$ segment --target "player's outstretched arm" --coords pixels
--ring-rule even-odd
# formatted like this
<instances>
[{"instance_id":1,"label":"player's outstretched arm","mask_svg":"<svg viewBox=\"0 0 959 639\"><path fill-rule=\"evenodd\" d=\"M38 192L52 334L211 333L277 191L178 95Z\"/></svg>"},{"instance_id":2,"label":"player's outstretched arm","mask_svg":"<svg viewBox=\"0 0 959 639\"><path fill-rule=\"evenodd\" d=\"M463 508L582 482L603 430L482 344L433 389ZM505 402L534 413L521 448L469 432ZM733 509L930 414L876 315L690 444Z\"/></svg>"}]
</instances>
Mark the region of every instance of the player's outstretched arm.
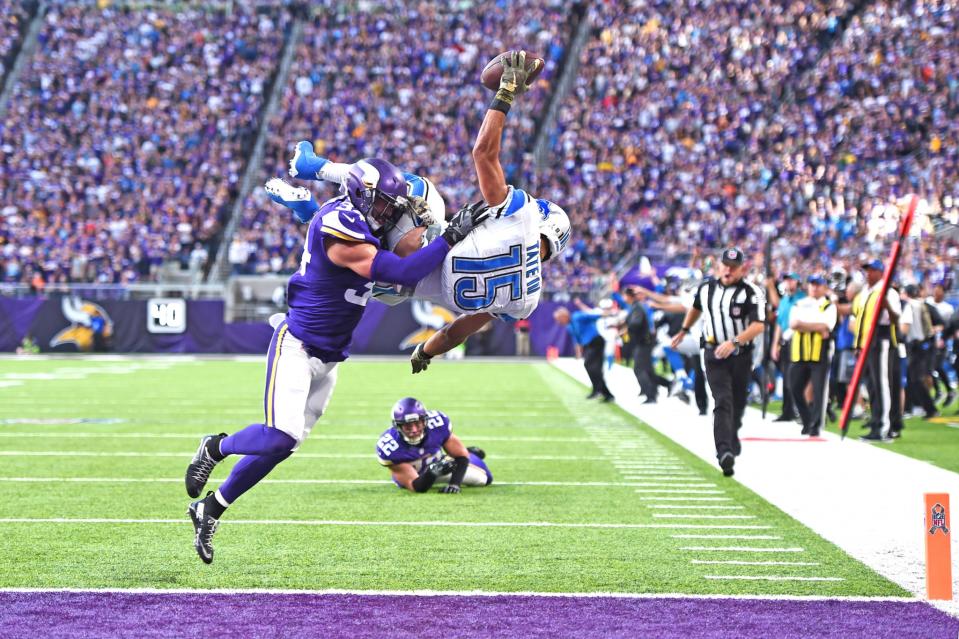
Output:
<instances>
[{"instance_id":1,"label":"player's outstretched arm","mask_svg":"<svg viewBox=\"0 0 959 639\"><path fill-rule=\"evenodd\" d=\"M432 357L445 353L463 342L466 338L475 333L494 318L490 313L478 313L470 315L462 315L442 328L425 342L417 346L411 357L411 361L414 374L423 371L427 368Z\"/></svg>"},{"instance_id":2,"label":"player's outstretched arm","mask_svg":"<svg viewBox=\"0 0 959 639\"><path fill-rule=\"evenodd\" d=\"M463 207L449 223L447 227L441 235L442 241L433 241L423 248L405 257L400 257L391 252L378 249L370 243L339 240L330 237L326 238L325 245L328 258L336 265L353 271L364 278L380 282L413 286L435 269L441 265L451 247L465 238L474 227L482 223L490 215L487 207L475 204Z\"/></svg>"},{"instance_id":3,"label":"player's outstretched arm","mask_svg":"<svg viewBox=\"0 0 959 639\"><path fill-rule=\"evenodd\" d=\"M472 151L472 155L480 189L486 203L492 206L504 201L508 192L504 171L499 159L502 134L507 114L516 96L527 90L526 80L530 72L526 68L526 51L520 51L503 60L503 70L499 88L485 116Z\"/></svg>"}]
</instances>

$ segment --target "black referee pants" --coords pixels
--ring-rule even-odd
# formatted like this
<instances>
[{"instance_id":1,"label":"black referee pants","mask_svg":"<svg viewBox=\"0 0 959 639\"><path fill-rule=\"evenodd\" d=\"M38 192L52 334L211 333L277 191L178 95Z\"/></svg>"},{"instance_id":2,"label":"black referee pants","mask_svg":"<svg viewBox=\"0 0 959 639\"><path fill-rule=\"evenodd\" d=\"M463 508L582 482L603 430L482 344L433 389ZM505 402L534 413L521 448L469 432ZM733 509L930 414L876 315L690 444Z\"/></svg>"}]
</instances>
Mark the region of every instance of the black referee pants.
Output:
<instances>
[{"instance_id":1,"label":"black referee pants","mask_svg":"<svg viewBox=\"0 0 959 639\"><path fill-rule=\"evenodd\" d=\"M633 358L633 371L639 385L642 393L649 400L656 401L658 393L658 385L655 378L652 355L654 347L652 344L643 344L636 341L634 347Z\"/></svg>"},{"instance_id":2,"label":"black referee pants","mask_svg":"<svg viewBox=\"0 0 959 639\"><path fill-rule=\"evenodd\" d=\"M872 434L885 436L892 432L899 432L903 428L901 405L901 368L897 347L889 340L877 336L873 341L866 359L867 386L869 394L871 415L868 423Z\"/></svg>"},{"instance_id":3,"label":"black referee pants","mask_svg":"<svg viewBox=\"0 0 959 639\"><path fill-rule=\"evenodd\" d=\"M793 398L795 406L801 418L803 426L802 433L814 436L818 435L825 419L829 372L831 363L829 357L824 357L820 362L792 362L790 366L790 376L789 385ZM805 388L811 381L813 390L813 401L812 406L807 402L805 396Z\"/></svg>"},{"instance_id":4,"label":"black referee pants","mask_svg":"<svg viewBox=\"0 0 959 639\"><path fill-rule=\"evenodd\" d=\"M741 449L738 433L742 425L742 420L747 401L752 365L752 353L750 349L741 349L739 354L730 356L724 359L716 359L713 355L713 350L706 350L705 355L705 375L710 387L714 400L714 439L718 459L728 452L738 456Z\"/></svg>"},{"instance_id":5,"label":"black referee pants","mask_svg":"<svg viewBox=\"0 0 959 639\"><path fill-rule=\"evenodd\" d=\"M926 384L926 380L933 367L932 357L933 353L931 345L926 342L917 341L907 344L907 404L921 407L929 417L935 412L936 408Z\"/></svg>"},{"instance_id":6,"label":"black referee pants","mask_svg":"<svg viewBox=\"0 0 959 639\"><path fill-rule=\"evenodd\" d=\"M782 418L793 419L796 413L793 396L789 389L790 385L791 355L792 353L790 341L782 341L780 344L779 366L783 382Z\"/></svg>"},{"instance_id":7,"label":"black referee pants","mask_svg":"<svg viewBox=\"0 0 959 639\"><path fill-rule=\"evenodd\" d=\"M604 378L605 340L598 335L583 347L584 361L584 365L591 382L593 393L601 394L605 397L611 397L612 395L606 385Z\"/></svg>"}]
</instances>

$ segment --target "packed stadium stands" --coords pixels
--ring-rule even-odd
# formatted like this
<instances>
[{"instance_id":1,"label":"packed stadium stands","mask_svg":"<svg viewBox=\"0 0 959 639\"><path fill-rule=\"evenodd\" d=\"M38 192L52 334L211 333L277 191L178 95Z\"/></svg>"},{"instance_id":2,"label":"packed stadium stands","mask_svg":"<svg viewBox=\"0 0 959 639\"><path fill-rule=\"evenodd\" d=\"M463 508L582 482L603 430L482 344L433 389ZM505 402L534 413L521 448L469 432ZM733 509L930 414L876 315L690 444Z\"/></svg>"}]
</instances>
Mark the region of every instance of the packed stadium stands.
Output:
<instances>
[{"instance_id":1,"label":"packed stadium stands","mask_svg":"<svg viewBox=\"0 0 959 639\"><path fill-rule=\"evenodd\" d=\"M46 15L35 54L16 85L0 129L0 207L4 222L0 226L5 280L43 283L69 281L120 283L153 278L161 261L174 257L185 263L216 250L215 237L237 192L235 187L258 124L264 93L269 88L284 41L287 14L278 8L265 12L152 9L147 11L64 5L52 8Z\"/></svg>"},{"instance_id":2,"label":"packed stadium stands","mask_svg":"<svg viewBox=\"0 0 959 639\"><path fill-rule=\"evenodd\" d=\"M513 175L532 137L575 22L566 2L531 0L497 2L494 10L482 3L464 5L425 2L412 3L393 0L381 4L381 12L365 15L320 13L308 23L279 107L270 122L270 135L262 176L284 175L295 142L302 139L314 142L318 154L345 163L365 157L382 156L407 171L430 177L440 190L449 209L455 210L477 195L470 150L490 97L478 79L491 53L522 46L545 57L548 63L535 88L516 103L503 145L504 169ZM239 245L230 260L233 273L294 271L302 248L302 230L257 188L247 200ZM336 191L320 186L316 193L328 196Z\"/></svg>"},{"instance_id":3,"label":"packed stadium stands","mask_svg":"<svg viewBox=\"0 0 959 639\"><path fill-rule=\"evenodd\" d=\"M139 12L64 4L47 14L37 49L17 85L0 128L0 257L4 281L127 281L152 279L164 259L195 266L215 254L254 135L261 124L267 127L267 145L256 181L284 173L293 142L309 138L321 154L343 162L377 154L435 181L452 209L476 196L469 150L489 95L475 81L489 56L520 45L547 57L547 72L511 114L503 158L513 182L563 204L575 222L572 249L547 272L547 291L589 291L622 258L644 251L678 262L692 251L735 242L757 255L766 235L779 234L775 253L780 268L807 271L853 266L862 252L878 250L872 219L876 205L913 190L924 193L936 212L955 215L958 81L955 1L839 0L590 3L586 39L568 95L553 96L581 14L559 0L452 4L390 0L364 3L365 12L347 14L329 2L313 5L275 113L263 124L258 116L278 64L291 17L283 4L266 3L232 12L155 10ZM286 273L297 264L303 232L254 188L226 251L233 273ZM958 251L953 242L933 237L929 230L907 255L907 273L952 280ZM552 98L561 99L541 167L528 154ZM3 17L0 56L17 48L20 20L17 5ZM318 196L331 195L332 187L316 186Z\"/></svg>"}]
</instances>

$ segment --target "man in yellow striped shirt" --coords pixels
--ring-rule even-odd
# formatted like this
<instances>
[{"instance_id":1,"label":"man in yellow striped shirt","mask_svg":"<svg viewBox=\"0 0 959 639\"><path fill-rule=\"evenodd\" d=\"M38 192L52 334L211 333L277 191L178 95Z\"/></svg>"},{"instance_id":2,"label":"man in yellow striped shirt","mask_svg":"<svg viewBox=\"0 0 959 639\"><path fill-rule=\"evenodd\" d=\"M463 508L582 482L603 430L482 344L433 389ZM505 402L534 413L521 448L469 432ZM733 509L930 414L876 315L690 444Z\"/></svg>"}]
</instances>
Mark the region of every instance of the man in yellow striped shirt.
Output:
<instances>
[{"instance_id":1,"label":"man in yellow striped shirt","mask_svg":"<svg viewBox=\"0 0 959 639\"><path fill-rule=\"evenodd\" d=\"M828 380L833 350L832 333L838 319L836 307L827 296L827 282L823 276L816 274L807 279L807 297L801 299L792 306L789 317L789 326L792 331L790 343L790 365L788 386L803 423L802 435L818 436L824 423L828 396ZM805 388L811 382L813 389L813 406L806 401Z\"/></svg>"}]
</instances>

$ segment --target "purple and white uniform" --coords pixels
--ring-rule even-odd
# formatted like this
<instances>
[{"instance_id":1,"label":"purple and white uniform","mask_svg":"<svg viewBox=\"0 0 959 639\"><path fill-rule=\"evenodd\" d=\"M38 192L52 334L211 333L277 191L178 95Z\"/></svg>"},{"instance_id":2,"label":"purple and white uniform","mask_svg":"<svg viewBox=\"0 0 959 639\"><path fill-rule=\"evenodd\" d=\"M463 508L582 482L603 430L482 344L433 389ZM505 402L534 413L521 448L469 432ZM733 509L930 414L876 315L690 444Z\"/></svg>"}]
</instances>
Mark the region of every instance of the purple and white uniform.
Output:
<instances>
[{"instance_id":1,"label":"purple and white uniform","mask_svg":"<svg viewBox=\"0 0 959 639\"><path fill-rule=\"evenodd\" d=\"M266 425L284 431L301 444L328 405L336 380L336 366L349 357L348 347L369 298L372 282L350 270L333 264L327 256L324 244L325 237L371 244L378 248L380 242L372 234L363 216L356 211L345 195L325 202L309 224L300 269L290 279L288 285L289 309L285 318L276 323L268 354L266 391L264 400Z\"/></svg>"},{"instance_id":2,"label":"purple and white uniform","mask_svg":"<svg viewBox=\"0 0 959 639\"><path fill-rule=\"evenodd\" d=\"M410 463L419 474L423 474L429 464L446 456L443 447L452 433L452 426L450 418L440 411L430 410L427 414L427 421L424 440L415 446L406 442L396 427L391 427L382 434L377 443L376 450L379 463L387 467L402 463ZM485 486L492 483L493 476L482 459L471 452L469 454L470 465L464 478L463 485L470 486ZM448 482L450 474L438 478L437 483Z\"/></svg>"}]
</instances>

